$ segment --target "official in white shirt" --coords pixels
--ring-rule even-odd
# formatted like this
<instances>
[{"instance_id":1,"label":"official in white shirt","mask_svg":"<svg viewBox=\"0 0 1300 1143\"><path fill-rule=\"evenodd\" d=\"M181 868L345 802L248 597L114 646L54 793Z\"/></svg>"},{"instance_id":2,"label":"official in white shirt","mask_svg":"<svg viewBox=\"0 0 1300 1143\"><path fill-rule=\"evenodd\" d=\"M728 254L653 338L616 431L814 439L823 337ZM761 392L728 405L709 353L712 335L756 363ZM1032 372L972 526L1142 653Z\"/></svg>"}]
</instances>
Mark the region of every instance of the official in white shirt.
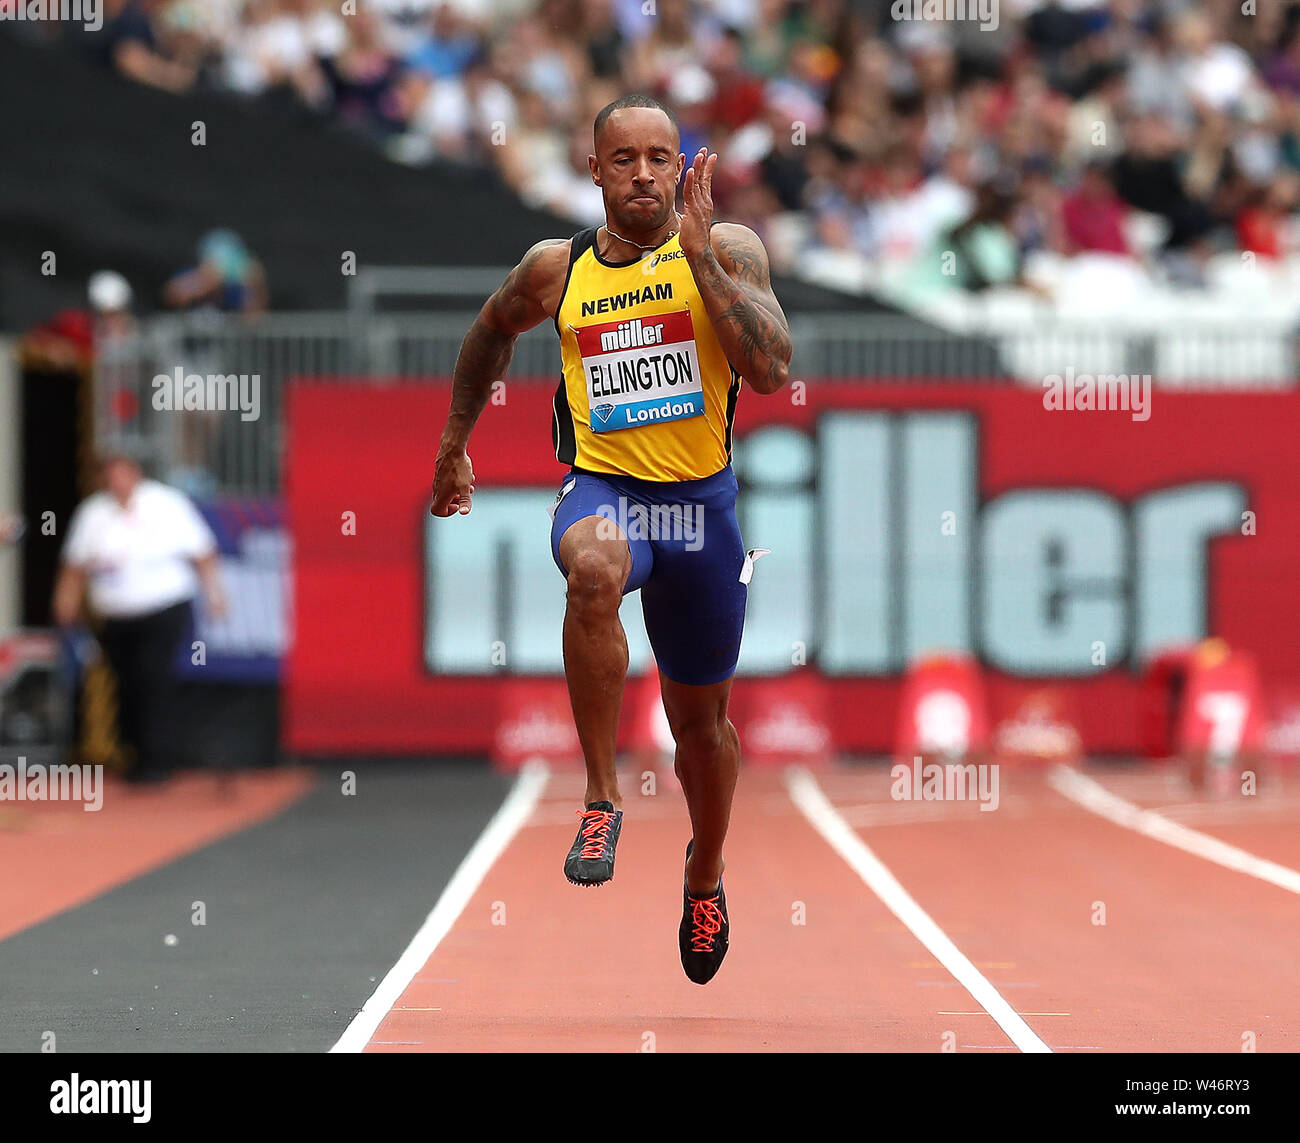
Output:
<instances>
[{"instance_id":1,"label":"official in white shirt","mask_svg":"<svg viewBox=\"0 0 1300 1143\"><path fill-rule=\"evenodd\" d=\"M221 617L226 607L217 569L217 545L214 535L191 501L183 493L144 476L139 463L125 451L106 454L100 463L104 488L80 503L70 520L53 599L53 615L59 625L75 624L84 604L104 622L98 638L118 682L118 726L121 739L135 752L128 778L145 782L165 779L175 766L175 716L179 687L174 664L180 643L192 629L192 602L201 586L209 616Z\"/></svg>"}]
</instances>

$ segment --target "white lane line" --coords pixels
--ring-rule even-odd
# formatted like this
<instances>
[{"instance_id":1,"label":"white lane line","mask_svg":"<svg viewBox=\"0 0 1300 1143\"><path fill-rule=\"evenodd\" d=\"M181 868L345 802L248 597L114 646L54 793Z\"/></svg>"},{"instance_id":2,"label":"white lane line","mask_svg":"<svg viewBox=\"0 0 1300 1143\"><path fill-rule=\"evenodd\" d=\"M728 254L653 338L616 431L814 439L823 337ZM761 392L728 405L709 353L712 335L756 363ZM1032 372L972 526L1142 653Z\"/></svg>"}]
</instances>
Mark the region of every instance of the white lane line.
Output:
<instances>
[{"instance_id":1,"label":"white lane line","mask_svg":"<svg viewBox=\"0 0 1300 1143\"><path fill-rule=\"evenodd\" d=\"M784 778L792 800L814 827L891 911L998 1024L1017 1048L1024 1052L1046 1053L1051 1051L972 963L917 903L835 809L810 773L801 767L786 769Z\"/></svg>"},{"instance_id":2,"label":"white lane line","mask_svg":"<svg viewBox=\"0 0 1300 1143\"><path fill-rule=\"evenodd\" d=\"M1300 872L1264 859L1149 810L1145 810L1111 793L1097 782L1066 766L1057 765L1048 774L1048 784L1064 796L1084 808L1116 824L1233 870L1258 878L1294 893L1300 894Z\"/></svg>"},{"instance_id":3,"label":"white lane line","mask_svg":"<svg viewBox=\"0 0 1300 1143\"><path fill-rule=\"evenodd\" d=\"M446 885L441 896L407 948L348 1026L336 1044L330 1049L330 1053L355 1053L363 1051L385 1017L452 927L495 862L531 814L547 782L549 771L544 762L532 760L523 765L512 789Z\"/></svg>"}]
</instances>

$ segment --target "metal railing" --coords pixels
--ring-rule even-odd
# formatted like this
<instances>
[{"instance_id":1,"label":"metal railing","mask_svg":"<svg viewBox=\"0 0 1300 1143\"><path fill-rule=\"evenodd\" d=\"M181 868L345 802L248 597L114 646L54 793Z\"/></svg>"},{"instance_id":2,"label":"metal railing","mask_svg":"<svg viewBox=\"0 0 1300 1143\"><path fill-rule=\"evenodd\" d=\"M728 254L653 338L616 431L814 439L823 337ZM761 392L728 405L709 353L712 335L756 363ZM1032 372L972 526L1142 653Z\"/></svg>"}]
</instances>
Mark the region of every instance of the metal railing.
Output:
<instances>
[{"instance_id":1,"label":"metal railing","mask_svg":"<svg viewBox=\"0 0 1300 1143\"><path fill-rule=\"evenodd\" d=\"M448 378L476 309L432 314L376 312L373 292L351 310L337 313L274 313L253 321L218 315L164 315L147 320L132 334L101 343L96 365L97 427L101 441L140 435L169 477L195 493L269 494L279 490L284 439L284 403L288 382L362 380L375 384ZM830 313L791 316L796 376L811 379L895 380L930 384L976 382L1040 386L1045 377L1066 371L1152 374L1156 387L1291 388L1297 375L1295 339L1287 328L1200 324L1154 328L1071 322L993 323L981 335L943 332L903 316ZM167 409L154 378L177 375L258 377L257 418ZM560 372L559 344L549 322L519 337L507 377L553 385Z\"/></svg>"}]
</instances>

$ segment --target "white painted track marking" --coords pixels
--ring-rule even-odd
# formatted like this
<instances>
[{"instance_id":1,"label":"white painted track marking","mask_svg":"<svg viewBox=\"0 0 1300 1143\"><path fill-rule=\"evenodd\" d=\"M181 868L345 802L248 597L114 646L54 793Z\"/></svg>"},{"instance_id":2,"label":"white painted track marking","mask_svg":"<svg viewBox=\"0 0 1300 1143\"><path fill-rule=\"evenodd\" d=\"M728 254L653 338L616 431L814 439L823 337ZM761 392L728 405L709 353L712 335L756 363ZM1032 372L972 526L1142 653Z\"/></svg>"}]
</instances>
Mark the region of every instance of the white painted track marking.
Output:
<instances>
[{"instance_id":1,"label":"white painted track marking","mask_svg":"<svg viewBox=\"0 0 1300 1143\"><path fill-rule=\"evenodd\" d=\"M1152 810L1146 810L1111 793L1096 781L1066 766L1055 766L1048 774L1047 781L1052 788L1076 804L1118 825L1225 867L1257 878L1300 895L1300 872L1259 857L1211 836L1169 819Z\"/></svg>"},{"instance_id":2,"label":"white painted track marking","mask_svg":"<svg viewBox=\"0 0 1300 1143\"><path fill-rule=\"evenodd\" d=\"M813 826L888 908L917 938L972 997L997 1023L1021 1052L1047 1053L1051 1050L918 904L832 805L810 773L801 767L791 767L784 774L787 788L793 801Z\"/></svg>"},{"instance_id":3,"label":"white painted track marking","mask_svg":"<svg viewBox=\"0 0 1300 1143\"><path fill-rule=\"evenodd\" d=\"M331 1049L331 1053L362 1053L385 1017L452 927L497 859L532 813L549 777L549 770L543 761L530 760L522 766L516 781L506 798L447 883L440 898L406 949Z\"/></svg>"}]
</instances>

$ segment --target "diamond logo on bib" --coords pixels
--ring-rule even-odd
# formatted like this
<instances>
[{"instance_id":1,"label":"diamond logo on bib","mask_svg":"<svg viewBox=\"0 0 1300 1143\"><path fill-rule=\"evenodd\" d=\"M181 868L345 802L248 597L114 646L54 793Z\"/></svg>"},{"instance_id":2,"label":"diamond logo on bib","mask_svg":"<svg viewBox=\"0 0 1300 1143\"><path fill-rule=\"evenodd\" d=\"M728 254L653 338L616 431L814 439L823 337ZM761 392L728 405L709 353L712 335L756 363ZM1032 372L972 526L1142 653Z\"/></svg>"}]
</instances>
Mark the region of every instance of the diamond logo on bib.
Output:
<instances>
[{"instance_id":1,"label":"diamond logo on bib","mask_svg":"<svg viewBox=\"0 0 1300 1143\"><path fill-rule=\"evenodd\" d=\"M587 387L590 430L600 433L704 415L703 385L690 311L660 314L582 327L574 330Z\"/></svg>"}]
</instances>

